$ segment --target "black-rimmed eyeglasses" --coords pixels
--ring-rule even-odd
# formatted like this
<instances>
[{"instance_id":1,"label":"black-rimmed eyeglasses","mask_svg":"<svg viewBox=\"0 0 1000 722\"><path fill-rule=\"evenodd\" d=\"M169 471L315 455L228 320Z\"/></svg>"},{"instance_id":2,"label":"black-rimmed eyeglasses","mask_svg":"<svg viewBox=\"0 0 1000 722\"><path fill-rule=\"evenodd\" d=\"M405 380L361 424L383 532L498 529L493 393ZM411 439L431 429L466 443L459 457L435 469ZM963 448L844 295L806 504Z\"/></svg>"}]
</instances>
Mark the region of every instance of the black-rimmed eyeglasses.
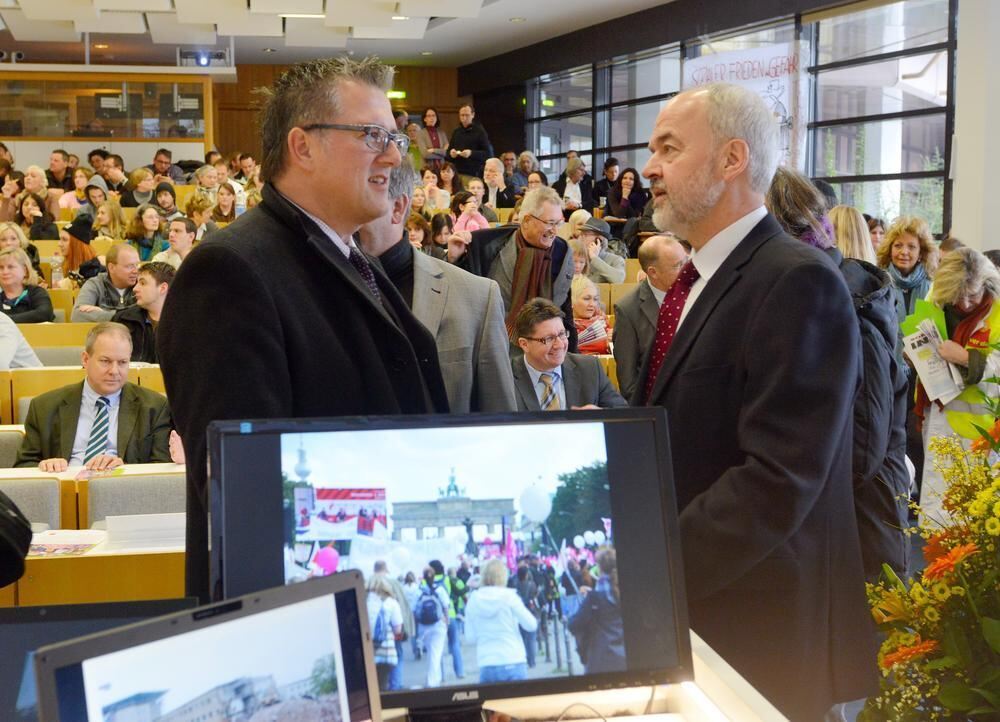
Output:
<instances>
[{"instance_id":1,"label":"black-rimmed eyeglasses","mask_svg":"<svg viewBox=\"0 0 1000 722\"><path fill-rule=\"evenodd\" d=\"M547 348L552 346L557 340L562 341L566 341L568 338L568 332L564 330L554 335L547 336L542 338L524 337L527 340L536 342L541 344Z\"/></svg>"},{"instance_id":2,"label":"black-rimmed eyeglasses","mask_svg":"<svg viewBox=\"0 0 1000 722\"><path fill-rule=\"evenodd\" d=\"M303 131L324 130L342 130L359 132L364 135L364 140L368 148L380 154L385 152L391 144L395 144L399 150L401 155L406 155L410 146L410 138L404 134L393 132L379 125L373 124L347 124L325 123L315 123L302 126Z\"/></svg>"}]
</instances>

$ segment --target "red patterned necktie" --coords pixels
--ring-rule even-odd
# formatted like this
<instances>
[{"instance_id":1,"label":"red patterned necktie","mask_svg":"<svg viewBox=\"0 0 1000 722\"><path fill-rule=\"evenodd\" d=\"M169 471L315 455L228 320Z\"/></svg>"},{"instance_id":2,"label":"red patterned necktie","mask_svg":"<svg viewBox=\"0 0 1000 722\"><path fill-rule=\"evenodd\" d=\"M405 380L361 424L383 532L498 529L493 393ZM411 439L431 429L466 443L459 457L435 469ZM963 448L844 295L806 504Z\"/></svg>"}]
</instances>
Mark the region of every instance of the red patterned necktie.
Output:
<instances>
[{"instance_id":1,"label":"red patterned necktie","mask_svg":"<svg viewBox=\"0 0 1000 722\"><path fill-rule=\"evenodd\" d=\"M659 310L656 335L654 340L644 394L644 401L648 405L656 378L674 338L684 306L693 285L699 279L699 274L693 263L688 261L667 293Z\"/></svg>"}]
</instances>

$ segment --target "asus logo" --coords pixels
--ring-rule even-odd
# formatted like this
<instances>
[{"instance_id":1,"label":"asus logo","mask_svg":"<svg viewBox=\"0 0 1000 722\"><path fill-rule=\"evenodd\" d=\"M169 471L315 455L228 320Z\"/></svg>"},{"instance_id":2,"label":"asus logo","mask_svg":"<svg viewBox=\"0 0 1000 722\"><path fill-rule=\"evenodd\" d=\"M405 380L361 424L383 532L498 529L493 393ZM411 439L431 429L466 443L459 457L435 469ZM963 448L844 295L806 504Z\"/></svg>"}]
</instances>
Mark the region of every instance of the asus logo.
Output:
<instances>
[{"instance_id":1,"label":"asus logo","mask_svg":"<svg viewBox=\"0 0 1000 722\"><path fill-rule=\"evenodd\" d=\"M479 696L478 691L474 690L472 691L462 691L454 693L452 697L452 701L467 701L478 700Z\"/></svg>"}]
</instances>

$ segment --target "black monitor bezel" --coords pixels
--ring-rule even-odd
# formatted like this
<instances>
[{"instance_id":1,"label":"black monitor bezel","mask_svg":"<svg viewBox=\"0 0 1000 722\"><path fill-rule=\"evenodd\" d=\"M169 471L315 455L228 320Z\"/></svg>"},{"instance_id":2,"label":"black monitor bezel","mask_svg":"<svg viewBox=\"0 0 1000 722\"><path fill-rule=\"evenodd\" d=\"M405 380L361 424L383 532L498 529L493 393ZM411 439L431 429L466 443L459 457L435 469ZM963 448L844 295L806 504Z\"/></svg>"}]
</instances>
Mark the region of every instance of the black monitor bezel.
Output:
<instances>
[{"instance_id":1,"label":"black monitor bezel","mask_svg":"<svg viewBox=\"0 0 1000 722\"><path fill-rule=\"evenodd\" d=\"M453 415L420 415L214 421L207 429L209 456L210 560L211 588L215 599L225 599L224 539L225 529L220 471L224 468L224 442L227 437L261 433L271 434L353 430L398 429L454 426L581 422L640 422L653 424L658 463L662 521L666 536L668 565L665 588L673 591L673 623L676 631L678 666L668 668L566 677L556 677L483 685L477 683L381 693L382 707L418 709L464 706L487 700L678 683L694 679L676 500L665 410L661 406L612 409Z\"/></svg>"}]
</instances>

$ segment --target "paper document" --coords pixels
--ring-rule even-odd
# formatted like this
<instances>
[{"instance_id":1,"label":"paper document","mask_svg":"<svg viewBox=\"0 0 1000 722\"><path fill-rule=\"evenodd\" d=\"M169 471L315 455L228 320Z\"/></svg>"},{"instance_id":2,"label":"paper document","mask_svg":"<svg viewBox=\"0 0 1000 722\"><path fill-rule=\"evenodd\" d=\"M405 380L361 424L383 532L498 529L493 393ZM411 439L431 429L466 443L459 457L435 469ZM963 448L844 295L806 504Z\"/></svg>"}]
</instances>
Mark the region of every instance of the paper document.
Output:
<instances>
[{"instance_id":1,"label":"paper document","mask_svg":"<svg viewBox=\"0 0 1000 722\"><path fill-rule=\"evenodd\" d=\"M953 365L943 360L937 351L943 340L935 323L925 319L916 324L917 330L903 339L904 352L911 361L930 400L946 404L956 398L964 388L960 373Z\"/></svg>"}]
</instances>

